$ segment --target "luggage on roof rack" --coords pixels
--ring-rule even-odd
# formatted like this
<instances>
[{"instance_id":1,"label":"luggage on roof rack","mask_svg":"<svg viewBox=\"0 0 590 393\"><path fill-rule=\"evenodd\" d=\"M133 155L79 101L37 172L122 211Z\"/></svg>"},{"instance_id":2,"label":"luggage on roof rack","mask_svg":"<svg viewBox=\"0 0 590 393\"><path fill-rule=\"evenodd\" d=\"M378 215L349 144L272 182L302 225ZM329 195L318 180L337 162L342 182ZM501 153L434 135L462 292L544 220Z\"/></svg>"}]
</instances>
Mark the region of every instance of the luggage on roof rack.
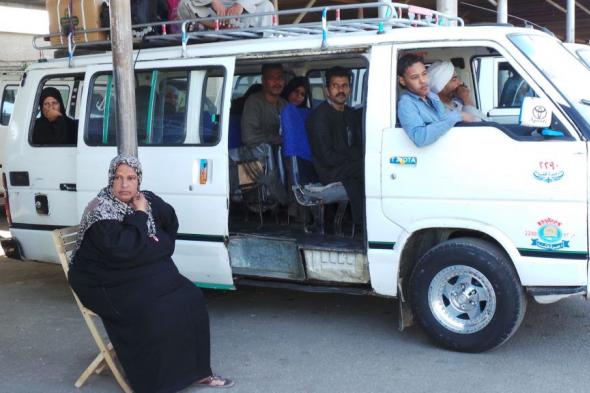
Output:
<instances>
[{"instance_id":1,"label":"luggage on roof rack","mask_svg":"<svg viewBox=\"0 0 590 393\"><path fill-rule=\"evenodd\" d=\"M444 14L430 9L399 3L377 2L362 4L336 5L247 14L236 16L221 16L140 24L131 26L134 31L141 31L153 26L160 27L163 32L177 31L179 26L181 33L138 36L134 36L134 47L138 48L181 45L185 54L187 44L272 37L287 37L307 35L322 35L322 47L326 48L328 34L341 34L361 32L369 32L382 33L391 28L407 27L465 25L461 18ZM37 50L52 49L66 49L71 58L74 54L75 47L88 47L101 50L110 50L111 43L109 39L99 39L95 41L78 41L80 34L100 33L103 38L109 31L108 27L70 31L65 42L57 43L56 37L63 37L61 33L34 36L33 45ZM258 17L272 15L273 24L270 26L233 28L230 26L241 23L246 18ZM357 17L343 18L341 14L357 11ZM279 18L283 19L294 18L293 23L279 24ZM299 23L304 15L308 15L309 22ZM204 29L203 24L214 25L214 29ZM39 40L51 43L48 45L39 44ZM363 17L366 12L371 17ZM230 28L222 28L227 23Z\"/></svg>"}]
</instances>

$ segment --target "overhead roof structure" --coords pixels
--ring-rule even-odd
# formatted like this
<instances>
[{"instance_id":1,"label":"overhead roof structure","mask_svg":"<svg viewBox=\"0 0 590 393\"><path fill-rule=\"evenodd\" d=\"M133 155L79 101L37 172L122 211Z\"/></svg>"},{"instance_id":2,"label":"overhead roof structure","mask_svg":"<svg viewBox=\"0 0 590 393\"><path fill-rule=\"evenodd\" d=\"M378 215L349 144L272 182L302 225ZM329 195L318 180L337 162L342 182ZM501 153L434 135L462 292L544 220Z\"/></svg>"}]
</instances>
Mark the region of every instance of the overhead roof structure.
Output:
<instances>
[{"instance_id":1,"label":"overhead roof structure","mask_svg":"<svg viewBox=\"0 0 590 393\"><path fill-rule=\"evenodd\" d=\"M508 11L509 15L508 22L517 25L523 24L517 17L532 22L548 29L561 39L565 39L566 13L566 0L535 0L533 7L530 0L508 0ZM464 19L466 24L481 23L494 23L496 19L496 0L458 0L458 15ZM576 41L588 43L590 39L590 0L576 0L576 22L575 27ZM45 8L45 0L0 0L0 5L23 7ZM280 9L300 8L306 6L311 0L277 0ZM333 4L368 2L372 1L344 0L314 0L314 6ZM400 1L429 8L436 9L436 0L402 0Z\"/></svg>"}]
</instances>

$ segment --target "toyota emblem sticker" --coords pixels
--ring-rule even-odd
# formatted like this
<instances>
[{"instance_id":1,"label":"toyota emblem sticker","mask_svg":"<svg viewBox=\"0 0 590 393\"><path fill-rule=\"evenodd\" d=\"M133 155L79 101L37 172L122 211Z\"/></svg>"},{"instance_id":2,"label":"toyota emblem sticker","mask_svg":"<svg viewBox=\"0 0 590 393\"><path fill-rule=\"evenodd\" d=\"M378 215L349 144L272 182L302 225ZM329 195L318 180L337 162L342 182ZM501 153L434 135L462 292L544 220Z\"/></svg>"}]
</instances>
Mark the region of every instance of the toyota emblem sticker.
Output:
<instances>
[{"instance_id":1,"label":"toyota emblem sticker","mask_svg":"<svg viewBox=\"0 0 590 393\"><path fill-rule=\"evenodd\" d=\"M549 127L551 124L552 113L546 100L538 97L525 97L521 106L520 123L523 126L541 128Z\"/></svg>"}]
</instances>

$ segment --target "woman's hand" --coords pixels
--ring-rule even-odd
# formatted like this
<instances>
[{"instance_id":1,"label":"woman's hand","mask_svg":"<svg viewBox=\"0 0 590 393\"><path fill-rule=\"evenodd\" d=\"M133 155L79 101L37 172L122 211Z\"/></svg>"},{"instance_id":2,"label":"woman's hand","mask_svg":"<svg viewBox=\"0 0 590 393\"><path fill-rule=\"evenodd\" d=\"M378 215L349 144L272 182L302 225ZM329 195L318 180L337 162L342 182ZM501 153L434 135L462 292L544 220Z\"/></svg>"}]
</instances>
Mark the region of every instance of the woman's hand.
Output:
<instances>
[{"instance_id":1,"label":"woman's hand","mask_svg":"<svg viewBox=\"0 0 590 393\"><path fill-rule=\"evenodd\" d=\"M138 192L138 194L133 198L129 204L130 207L136 211L141 211L146 212L147 208L147 200L144 195L140 192Z\"/></svg>"},{"instance_id":2,"label":"woman's hand","mask_svg":"<svg viewBox=\"0 0 590 393\"><path fill-rule=\"evenodd\" d=\"M46 118L51 122L54 122L58 117L62 116L61 112L58 110L52 108L48 108L43 110L44 113L43 113Z\"/></svg>"}]
</instances>

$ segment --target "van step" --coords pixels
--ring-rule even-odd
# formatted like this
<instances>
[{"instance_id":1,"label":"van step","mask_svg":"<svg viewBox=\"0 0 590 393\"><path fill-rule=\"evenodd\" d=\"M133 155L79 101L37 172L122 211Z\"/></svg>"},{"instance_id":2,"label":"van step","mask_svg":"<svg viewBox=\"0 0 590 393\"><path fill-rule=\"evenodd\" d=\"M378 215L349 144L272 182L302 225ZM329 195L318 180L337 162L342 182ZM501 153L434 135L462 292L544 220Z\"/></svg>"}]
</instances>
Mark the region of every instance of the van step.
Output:
<instances>
[{"instance_id":1,"label":"van step","mask_svg":"<svg viewBox=\"0 0 590 393\"><path fill-rule=\"evenodd\" d=\"M345 283L369 283L368 259L366 253L345 252L334 250L303 249L303 253L306 267L307 275L309 279Z\"/></svg>"},{"instance_id":2,"label":"van step","mask_svg":"<svg viewBox=\"0 0 590 393\"><path fill-rule=\"evenodd\" d=\"M252 236L235 236L229 238L228 247L228 251L233 274L279 278L295 280L301 280L305 279L305 273L296 241L284 239L270 239L262 237Z\"/></svg>"}]
</instances>

